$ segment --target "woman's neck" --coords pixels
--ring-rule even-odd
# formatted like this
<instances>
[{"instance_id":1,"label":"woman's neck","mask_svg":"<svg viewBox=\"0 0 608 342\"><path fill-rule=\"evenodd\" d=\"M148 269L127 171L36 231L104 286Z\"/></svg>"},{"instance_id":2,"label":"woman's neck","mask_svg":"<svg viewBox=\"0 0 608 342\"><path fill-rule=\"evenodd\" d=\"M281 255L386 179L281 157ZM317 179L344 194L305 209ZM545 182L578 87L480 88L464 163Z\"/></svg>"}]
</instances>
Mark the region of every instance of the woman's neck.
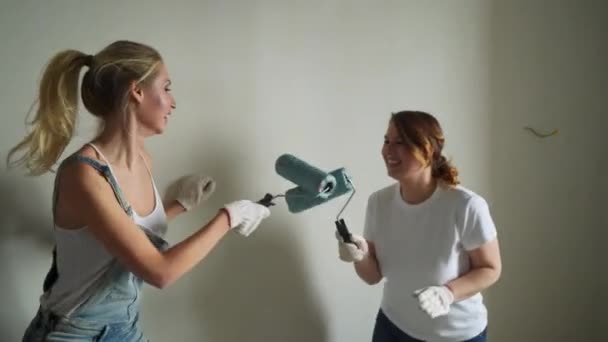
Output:
<instances>
[{"instance_id":1,"label":"woman's neck","mask_svg":"<svg viewBox=\"0 0 608 342\"><path fill-rule=\"evenodd\" d=\"M438 184L437 180L433 178L430 172L425 172L419 176L400 180L400 193L403 200L409 204L418 204L423 202L432 196Z\"/></svg>"},{"instance_id":2,"label":"woman's neck","mask_svg":"<svg viewBox=\"0 0 608 342\"><path fill-rule=\"evenodd\" d=\"M136 129L129 125L119 126L108 121L102 133L92 141L101 148L108 162L119 167L123 167L132 170L139 158L140 151L143 150L143 138L136 133Z\"/></svg>"}]
</instances>

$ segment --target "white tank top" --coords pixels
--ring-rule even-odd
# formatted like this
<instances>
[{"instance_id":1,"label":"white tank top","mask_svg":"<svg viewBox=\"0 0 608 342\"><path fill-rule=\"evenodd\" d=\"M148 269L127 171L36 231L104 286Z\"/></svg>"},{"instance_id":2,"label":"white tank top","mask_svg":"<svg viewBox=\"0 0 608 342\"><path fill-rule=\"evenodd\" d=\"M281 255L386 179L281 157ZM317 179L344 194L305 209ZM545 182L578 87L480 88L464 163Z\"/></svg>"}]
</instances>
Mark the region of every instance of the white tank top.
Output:
<instances>
[{"instance_id":1,"label":"white tank top","mask_svg":"<svg viewBox=\"0 0 608 342\"><path fill-rule=\"evenodd\" d=\"M40 301L42 308L63 316L68 316L91 295L91 290L101 278L111 265L114 258L92 234L87 226L76 229L65 229L55 225L54 233L56 244L56 261L58 273L57 280L50 290L43 294ZM148 230L154 235L163 237L167 230L167 220L162 201L149 168L143 157L142 158L150 176L154 190L155 202L153 211L145 216L141 216L133 210L132 217L135 223L142 229ZM96 150L108 167L115 179L115 175L109 162L97 147L90 142L89 145Z\"/></svg>"}]
</instances>

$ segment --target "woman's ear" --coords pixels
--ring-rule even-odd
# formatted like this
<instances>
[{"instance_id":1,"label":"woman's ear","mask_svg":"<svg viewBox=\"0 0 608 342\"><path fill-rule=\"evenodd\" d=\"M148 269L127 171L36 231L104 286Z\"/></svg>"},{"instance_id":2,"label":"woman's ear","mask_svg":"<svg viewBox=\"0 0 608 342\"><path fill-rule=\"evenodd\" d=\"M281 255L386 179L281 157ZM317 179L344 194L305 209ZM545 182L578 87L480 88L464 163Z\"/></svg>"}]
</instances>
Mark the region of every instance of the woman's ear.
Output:
<instances>
[{"instance_id":1,"label":"woman's ear","mask_svg":"<svg viewBox=\"0 0 608 342\"><path fill-rule=\"evenodd\" d=\"M138 104L142 103L144 98L144 93L140 83L133 81L130 86L130 95L133 99Z\"/></svg>"}]
</instances>

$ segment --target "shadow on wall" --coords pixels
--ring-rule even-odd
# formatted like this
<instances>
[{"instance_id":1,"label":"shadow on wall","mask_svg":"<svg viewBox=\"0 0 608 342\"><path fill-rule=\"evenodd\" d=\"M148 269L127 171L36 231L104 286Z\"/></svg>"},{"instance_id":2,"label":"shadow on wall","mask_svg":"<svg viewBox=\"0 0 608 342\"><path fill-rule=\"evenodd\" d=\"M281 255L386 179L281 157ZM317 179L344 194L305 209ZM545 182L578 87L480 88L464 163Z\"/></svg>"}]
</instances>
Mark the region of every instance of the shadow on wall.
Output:
<instances>
[{"instance_id":1,"label":"shadow on wall","mask_svg":"<svg viewBox=\"0 0 608 342\"><path fill-rule=\"evenodd\" d=\"M277 207L271 208L272 214L253 234L246 238L235 233L229 233L211 253L189 274L168 289L159 292L154 290L145 296L143 320L144 329L150 338L163 340L174 337L177 330L184 340L235 342L246 341L255 342L280 341L307 342L311 341L322 342L328 340L326 319L312 284L308 280L303 254L288 222L280 216L285 204L277 202ZM265 193L247 177L247 166L260 156L243 152L229 144L215 146L205 145L208 151L222 151L222 155L215 155L199 165L192 165L193 170L200 170L212 176L217 182L217 192L201 207L204 214L194 213L197 217L211 218L223 204L238 199L247 198L250 191L261 197ZM162 318L168 313L175 318L170 321ZM175 243L182 239L172 239L169 235L171 242ZM182 321L174 317L183 317Z\"/></svg>"},{"instance_id":2,"label":"shadow on wall","mask_svg":"<svg viewBox=\"0 0 608 342\"><path fill-rule=\"evenodd\" d=\"M43 208L50 208L50 199L44 198L32 180L19 178L14 174L5 171L0 176L0 267L3 273L0 288L2 294L0 329L0 341L20 340L22 333L37 309L37 302L42 290L42 281L51 261L51 252L54 244L51 226L52 222L51 213L43 213ZM40 259L40 255L47 255L45 260ZM39 279L38 283L31 279ZM45 267L45 271L40 270ZM33 306L29 308L31 302Z\"/></svg>"},{"instance_id":3,"label":"shadow on wall","mask_svg":"<svg viewBox=\"0 0 608 342\"><path fill-rule=\"evenodd\" d=\"M222 251L218 266L204 271L204 275L197 280L197 286L200 290L199 295L193 299L193 303L200 311L198 316L205 322L204 335L211 341L224 341L228 342L247 341L257 342L270 341L303 341L328 341L326 319L305 272L305 261L296 241L290 236L288 223L275 221L270 224L265 224L249 238L236 237L228 241Z\"/></svg>"}]
</instances>

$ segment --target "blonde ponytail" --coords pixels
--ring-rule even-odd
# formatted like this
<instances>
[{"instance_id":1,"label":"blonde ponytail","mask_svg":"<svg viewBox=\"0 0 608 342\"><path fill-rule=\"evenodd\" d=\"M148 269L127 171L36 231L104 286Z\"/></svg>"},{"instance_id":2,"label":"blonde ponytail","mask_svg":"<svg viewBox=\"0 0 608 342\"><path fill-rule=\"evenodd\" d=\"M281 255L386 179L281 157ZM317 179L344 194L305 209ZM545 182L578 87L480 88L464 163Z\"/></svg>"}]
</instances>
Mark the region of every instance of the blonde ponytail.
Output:
<instances>
[{"instance_id":1,"label":"blonde ponytail","mask_svg":"<svg viewBox=\"0 0 608 342\"><path fill-rule=\"evenodd\" d=\"M23 140L9 151L6 163L11 167L24 165L32 175L40 175L50 170L57 161L73 136L78 110L78 84L81 68L90 61L90 56L76 50L66 50L55 55L48 63L42 77L40 84L37 109L35 118L29 123L31 130ZM13 159L16 153L24 153L19 158Z\"/></svg>"},{"instance_id":2,"label":"blonde ponytail","mask_svg":"<svg viewBox=\"0 0 608 342\"><path fill-rule=\"evenodd\" d=\"M83 66L89 66L88 71L84 74L80 92L84 106L90 113L103 120L107 119L109 115L126 115L129 90L132 82L145 84L156 77L162 58L155 49L147 45L130 41L120 40L112 43L93 56L74 50L66 50L55 55L49 62L44 72L40 85L36 115L31 124L31 130L23 140L9 151L7 162L9 167L24 165L34 175L39 175L49 171L59 158L73 136L78 112L78 87L80 72ZM20 157L13 159L14 155L23 153Z\"/></svg>"}]
</instances>

